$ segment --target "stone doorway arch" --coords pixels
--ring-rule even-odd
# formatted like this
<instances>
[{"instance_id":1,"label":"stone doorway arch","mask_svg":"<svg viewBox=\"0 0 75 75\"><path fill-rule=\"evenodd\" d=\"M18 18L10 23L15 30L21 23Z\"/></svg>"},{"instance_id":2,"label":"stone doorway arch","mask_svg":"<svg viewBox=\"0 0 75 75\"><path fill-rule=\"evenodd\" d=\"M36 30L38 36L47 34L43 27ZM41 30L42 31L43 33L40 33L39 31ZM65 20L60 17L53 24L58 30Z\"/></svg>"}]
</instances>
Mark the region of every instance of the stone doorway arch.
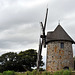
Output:
<instances>
[{"instance_id":1,"label":"stone doorway arch","mask_svg":"<svg viewBox=\"0 0 75 75\"><path fill-rule=\"evenodd\" d=\"M69 68L70 67L66 66L62 69L67 70L65 69L69 70Z\"/></svg>"}]
</instances>

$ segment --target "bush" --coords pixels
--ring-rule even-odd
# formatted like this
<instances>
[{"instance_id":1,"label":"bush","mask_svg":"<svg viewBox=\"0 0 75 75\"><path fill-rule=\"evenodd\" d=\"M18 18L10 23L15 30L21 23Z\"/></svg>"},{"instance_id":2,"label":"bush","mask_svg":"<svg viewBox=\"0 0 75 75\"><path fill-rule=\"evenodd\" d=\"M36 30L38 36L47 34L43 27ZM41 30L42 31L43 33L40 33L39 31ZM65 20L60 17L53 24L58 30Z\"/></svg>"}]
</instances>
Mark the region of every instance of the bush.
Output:
<instances>
[{"instance_id":1,"label":"bush","mask_svg":"<svg viewBox=\"0 0 75 75\"><path fill-rule=\"evenodd\" d=\"M52 75L63 75L63 70L58 71L54 72L54 74Z\"/></svg>"},{"instance_id":2,"label":"bush","mask_svg":"<svg viewBox=\"0 0 75 75\"><path fill-rule=\"evenodd\" d=\"M47 75L50 75L50 72L47 72Z\"/></svg>"},{"instance_id":3,"label":"bush","mask_svg":"<svg viewBox=\"0 0 75 75\"><path fill-rule=\"evenodd\" d=\"M64 70L63 75L71 75L71 72L68 70Z\"/></svg>"},{"instance_id":4,"label":"bush","mask_svg":"<svg viewBox=\"0 0 75 75\"><path fill-rule=\"evenodd\" d=\"M55 71L53 75L59 75L59 71L56 71L56 73Z\"/></svg>"},{"instance_id":5,"label":"bush","mask_svg":"<svg viewBox=\"0 0 75 75\"><path fill-rule=\"evenodd\" d=\"M44 71L43 73L42 71L42 75L50 75L50 72L48 72Z\"/></svg>"},{"instance_id":6,"label":"bush","mask_svg":"<svg viewBox=\"0 0 75 75\"><path fill-rule=\"evenodd\" d=\"M28 71L24 74L26 75L30 75L30 71Z\"/></svg>"},{"instance_id":7,"label":"bush","mask_svg":"<svg viewBox=\"0 0 75 75\"><path fill-rule=\"evenodd\" d=\"M5 71L4 70L3 75L15 75L15 72L13 71Z\"/></svg>"},{"instance_id":8,"label":"bush","mask_svg":"<svg viewBox=\"0 0 75 75\"><path fill-rule=\"evenodd\" d=\"M63 75L64 70L63 69L59 71L59 75Z\"/></svg>"},{"instance_id":9,"label":"bush","mask_svg":"<svg viewBox=\"0 0 75 75\"><path fill-rule=\"evenodd\" d=\"M0 75L2 75L2 73L0 73Z\"/></svg>"},{"instance_id":10,"label":"bush","mask_svg":"<svg viewBox=\"0 0 75 75\"><path fill-rule=\"evenodd\" d=\"M40 72L37 72L36 75L41 75Z\"/></svg>"},{"instance_id":11,"label":"bush","mask_svg":"<svg viewBox=\"0 0 75 75\"><path fill-rule=\"evenodd\" d=\"M24 75L36 75L34 74L33 73L33 72L28 71L24 73L26 74Z\"/></svg>"},{"instance_id":12,"label":"bush","mask_svg":"<svg viewBox=\"0 0 75 75\"><path fill-rule=\"evenodd\" d=\"M36 75L37 74L37 70L34 70L32 71L33 75Z\"/></svg>"}]
</instances>

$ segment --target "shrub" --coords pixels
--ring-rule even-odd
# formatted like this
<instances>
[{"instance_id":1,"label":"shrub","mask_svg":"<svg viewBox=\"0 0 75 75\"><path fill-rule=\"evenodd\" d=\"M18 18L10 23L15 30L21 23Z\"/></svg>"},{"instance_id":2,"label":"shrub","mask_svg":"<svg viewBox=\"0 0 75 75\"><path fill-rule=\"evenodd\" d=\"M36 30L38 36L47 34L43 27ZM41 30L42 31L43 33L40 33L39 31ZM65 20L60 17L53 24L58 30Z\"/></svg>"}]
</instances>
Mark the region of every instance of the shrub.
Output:
<instances>
[{"instance_id":1,"label":"shrub","mask_svg":"<svg viewBox=\"0 0 75 75\"><path fill-rule=\"evenodd\" d=\"M59 71L56 71L56 73L55 71L53 75L59 75Z\"/></svg>"},{"instance_id":2,"label":"shrub","mask_svg":"<svg viewBox=\"0 0 75 75\"><path fill-rule=\"evenodd\" d=\"M34 70L32 71L33 75L36 75L37 74L37 70Z\"/></svg>"},{"instance_id":3,"label":"shrub","mask_svg":"<svg viewBox=\"0 0 75 75\"><path fill-rule=\"evenodd\" d=\"M0 75L2 75L2 73L0 73Z\"/></svg>"},{"instance_id":4,"label":"shrub","mask_svg":"<svg viewBox=\"0 0 75 75\"><path fill-rule=\"evenodd\" d=\"M50 72L47 72L47 75L50 75Z\"/></svg>"},{"instance_id":5,"label":"shrub","mask_svg":"<svg viewBox=\"0 0 75 75\"><path fill-rule=\"evenodd\" d=\"M40 75L40 72L37 72L36 75Z\"/></svg>"},{"instance_id":6,"label":"shrub","mask_svg":"<svg viewBox=\"0 0 75 75\"><path fill-rule=\"evenodd\" d=\"M28 71L24 74L26 75L30 75L30 71Z\"/></svg>"},{"instance_id":7,"label":"shrub","mask_svg":"<svg viewBox=\"0 0 75 75\"><path fill-rule=\"evenodd\" d=\"M48 75L46 73L48 72L45 71L41 73L43 74L41 75Z\"/></svg>"},{"instance_id":8,"label":"shrub","mask_svg":"<svg viewBox=\"0 0 75 75\"><path fill-rule=\"evenodd\" d=\"M59 75L63 75L64 70L63 69L59 71Z\"/></svg>"},{"instance_id":9,"label":"shrub","mask_svg":"<svg viewBox=\"0 0 75 75\"><path fill-rule=\"evenodd\" d=\"M42 75L50 75L50 72L48 72L44 71L43 73L42 71Z\"/></svg>"},{"instance_id":10,"label":"shrub","mask_svg":"<svg viewBox=\"0 0 75 75\"><path fill-rule=\"evenodd\" d=\"M68 70L64 70L63 75L71 75L71 72Z\"/></svg>"},{"instance_id":11,"label":"shrub","mask_svg":"<svg viewBox=\"0 0 75 75\"><path fill-rule=\"evenodd\" d=\"M13 71L5 71L4 70L3 75L15 75L15 72Z\"/></svg>"}]
</instances>

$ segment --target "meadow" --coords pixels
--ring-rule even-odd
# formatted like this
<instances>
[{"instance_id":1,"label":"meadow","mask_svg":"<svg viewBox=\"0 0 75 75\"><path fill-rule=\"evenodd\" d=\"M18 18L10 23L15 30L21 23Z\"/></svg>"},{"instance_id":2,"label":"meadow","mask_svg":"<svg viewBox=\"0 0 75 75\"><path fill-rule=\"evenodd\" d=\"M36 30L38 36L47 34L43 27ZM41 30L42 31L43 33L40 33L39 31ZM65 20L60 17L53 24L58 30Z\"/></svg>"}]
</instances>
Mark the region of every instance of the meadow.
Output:
<instances>
[{"instance_id":1,"label":"meadow","mask_svg":"<svg viewBox=\"0 0 75 75\"><path fill-rule=\"evenodd\" d=\"M19 72L9 71L5 71L2 73L0 73L0 75L75 75L75 71L72 71L72 72L69 70L65 70L57 71L53 73L48 72L44 71L42 72L38 72L35 70L34 69L31 73L30 71L24 72Z\"/></svg>"}]
</instances>

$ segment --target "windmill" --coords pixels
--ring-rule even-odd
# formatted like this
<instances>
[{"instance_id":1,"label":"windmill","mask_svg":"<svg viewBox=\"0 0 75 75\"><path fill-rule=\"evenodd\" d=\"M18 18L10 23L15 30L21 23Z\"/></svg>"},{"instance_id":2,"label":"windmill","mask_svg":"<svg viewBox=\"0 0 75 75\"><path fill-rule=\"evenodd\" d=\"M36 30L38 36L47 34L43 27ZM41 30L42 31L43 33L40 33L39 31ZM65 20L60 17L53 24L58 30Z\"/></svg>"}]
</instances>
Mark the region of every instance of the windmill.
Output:
<instances>
[{"instance_id":1,"label":"windmill","mask_svg":"<svg viewBox=\"0 0 75 75\"><path fill-rule=\"evenodd\" d=\"M42 30L42 35L40 35L39 44L39 48L37 56L37 71L39 71L39 69L41 58L42 47L43 45L45 49L46 47L46 37L45 32L47 19L48 12L48 8L47 7L45 20L44 24L41 22L40 22Z\"/></svg>"}]
</instances>

